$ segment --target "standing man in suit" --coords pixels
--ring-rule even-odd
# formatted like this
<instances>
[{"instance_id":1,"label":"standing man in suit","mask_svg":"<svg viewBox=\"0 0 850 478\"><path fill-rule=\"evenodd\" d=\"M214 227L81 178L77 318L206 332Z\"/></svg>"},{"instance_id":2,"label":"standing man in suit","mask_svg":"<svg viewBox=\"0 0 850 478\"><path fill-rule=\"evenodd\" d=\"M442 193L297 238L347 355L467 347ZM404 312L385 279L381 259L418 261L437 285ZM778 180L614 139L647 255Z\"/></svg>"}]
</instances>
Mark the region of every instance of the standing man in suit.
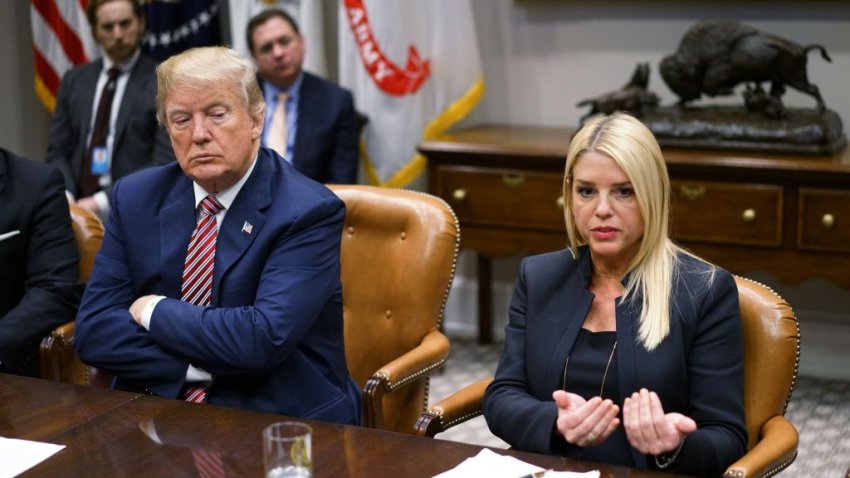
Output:
<instances>
[{"instance_id":1,"label":"standing man in suit","mask_svg":"<svg viewBox=\"0 0 850 478\"><path fill-rule=\"evenodd\" d=\"M80 301L83 286L79 283L78 252L72 228L61 174L54 168L25 159L0 148L0 265L0 331L0 371L33 376L38 374L37 347L42 337L46 336L53 328L73 319Z\"/></svg>"},{"instance_id":2,"label":"standing man in suit","mask_svg":"<svg viewBox=\"0 0 850 478\"><path fill-rule=\"evenodd\" d=\"M325 187L303 176L277 154L260 146L265 106L251 63L229 48L208 47L194 49L170 58L158 67L157 111L170 136L178 163L144 170L116 182L113 193L113 207L104 240L87 287L77 320L74 345L82 361L115 375L114 388L308 418L351 424L360 422L360 391L348 374L344 354L339 252L345 209L343 202Z\"/></svg>"},{"instance_id":3,"label":"standing man in suit","mask_svg":"<svg viewBox=\"0 0 850 478\"><path fill-rule=\"evenodd\" d=\"M359 155L359 122L351 93L335 84L302 70L305 48L305 41L295 21L284 10L270 9L257 14L249 21L247 29L247 44L258 70L258 80L268 107L265 122L263 145L274 149L303 174L321 183L356 183ZM279 115L285 126L276 127L274 117L279 104L284 108Z\"/></svg>"},{"instance_id":4,"label":"standing man in suit","mask_svg":"<svg viewBox=\"0 0 850 478\"><path fill-rule=\"evenodd\" d=\"M174 156L164 130L157 125L155 114L155 97L156 91L155 62L141 54L140 45L145 26L144 12L140 0L89 0L87 14L94 37L101 47L102 58L69 71L61 82L50 130L46 162L55 166L63 173L68 198L106 218L110 207L108 194L114 181L139 169L172 161Z\"/></svg>"}]
</instances>

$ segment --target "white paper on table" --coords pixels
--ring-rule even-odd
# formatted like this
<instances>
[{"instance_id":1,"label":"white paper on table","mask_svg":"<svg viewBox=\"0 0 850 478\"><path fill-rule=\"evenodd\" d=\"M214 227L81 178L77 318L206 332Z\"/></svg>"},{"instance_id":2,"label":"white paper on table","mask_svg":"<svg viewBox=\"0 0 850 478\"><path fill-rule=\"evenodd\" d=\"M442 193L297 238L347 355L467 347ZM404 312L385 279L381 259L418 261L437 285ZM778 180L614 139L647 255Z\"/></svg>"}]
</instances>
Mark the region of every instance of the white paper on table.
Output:
<instances>
[{"instance_id":1,"label":"white paper on table","mask_svg":"<svg viewBox=\"0 0 850 478\"><path fill-rule=\"evenodd\" d=\"M525 462L514 457L498 454L486 448L473 457L467 459L454 468L433 477L434 478L467 478L471 476L486 476L490 478L519 478L526 475L543 470L541 467ZM599 478L600 472L596 470L587 472L548 471L543 478Z\"/></svg>"},{"instance_id":2,"label":"white paper on table","mask_svg":"<svg viewBox=\"0 0 850 478\"><path fill-rule=\"evenodd\" d=\"M45 460L65 447L65 445L59 445L25 440L0 437L0 478L11 478L20 474Z\"/></svg>"}]
</instances>

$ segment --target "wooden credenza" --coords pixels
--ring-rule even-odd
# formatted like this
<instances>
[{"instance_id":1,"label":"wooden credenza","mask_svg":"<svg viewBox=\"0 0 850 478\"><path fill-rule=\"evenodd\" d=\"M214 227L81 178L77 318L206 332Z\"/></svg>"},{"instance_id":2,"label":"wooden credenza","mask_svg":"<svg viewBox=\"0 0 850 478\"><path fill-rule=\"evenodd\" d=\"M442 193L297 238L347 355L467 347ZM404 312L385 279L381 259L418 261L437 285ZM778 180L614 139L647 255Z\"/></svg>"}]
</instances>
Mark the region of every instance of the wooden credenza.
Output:
<instances>
[{"instance_id":1,"label":"wooden credenza","mask_svg":"<svg viewBox=\"0 0 850 478\"><path fill-rule=\"evenodd\" d=\"M739 275L765 270L787 285L796 284L816 276L850 290L850 148L831 156L812 156L664 149L664 154L671 180L672 196L671 230L673 238L696 253ZM562 191L563 166L573 129L559 128L483 125L450 133L422 143L418 149L428 158L429 192L445 199L454 209L461 223L461 247L478 252L479 308L479 339L483 344L492 341L491 259L519 253L536 254L566 246Z\"/></svg>"}]
</instances>

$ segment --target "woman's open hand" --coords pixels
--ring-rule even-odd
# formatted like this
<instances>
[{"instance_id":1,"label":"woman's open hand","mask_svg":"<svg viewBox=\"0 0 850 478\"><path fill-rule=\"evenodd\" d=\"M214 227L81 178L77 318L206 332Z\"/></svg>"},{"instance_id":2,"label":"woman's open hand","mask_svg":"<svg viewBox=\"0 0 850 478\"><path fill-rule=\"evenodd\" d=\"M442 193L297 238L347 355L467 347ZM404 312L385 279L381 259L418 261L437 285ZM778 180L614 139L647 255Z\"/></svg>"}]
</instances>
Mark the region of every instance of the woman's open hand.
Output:
<instances>
[{"instance_id":1,"label":"woman's open hand","mask_svg":"<svg viewBox=\"0 0 850 478\"><path fill-rule=\"evenodd\" d=\"M656 393L641 388L640 392L635 392L624 401L623 412L624 426L629 443L635 448L644 454L658 455L676 450L688 434L696 430L697 426L693 419L678 413L664 413L660 400Z\"/></svg>"},{"instance_id":2,"label":"woman's open hand","mask_svg":"<svg viewBox=\"0 0 850 478\"><path fill-rule=\"evenodd\" d=\"M553 398L558 408L558 417L556 421L556 426L559 432L563 435L567 442L583 447L592 446L604 442L619 425L620 421L617 417L620 408L610 400L597 397L586 400L578 395L561 390L556 390L553 394Z\"/></svg>"}]
</instances>

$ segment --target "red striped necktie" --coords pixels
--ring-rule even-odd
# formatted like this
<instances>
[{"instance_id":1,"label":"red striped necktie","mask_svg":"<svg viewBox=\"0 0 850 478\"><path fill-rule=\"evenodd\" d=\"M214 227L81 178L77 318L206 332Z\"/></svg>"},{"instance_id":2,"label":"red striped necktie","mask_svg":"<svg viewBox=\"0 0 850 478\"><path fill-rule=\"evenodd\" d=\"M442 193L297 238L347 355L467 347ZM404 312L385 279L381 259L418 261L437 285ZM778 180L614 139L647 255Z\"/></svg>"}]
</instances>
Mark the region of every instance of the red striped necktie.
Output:
<instances>
[{"instance_id":1,"label":"red striped necktie","mask_svg":"<svg viewBox=\"0 0 850 478\"><path fill-rule=\"evenodd\" d=\"M193 232L187 252L182 280L181 300L197 306L208 306L211 301L211 296L218 226L217 225L216 216L224 207L213 195L207 195L200 204L200 218ZM206 403L206 389L202 387L190 387L185 394L185 400L194 403Z\"/></svg>"}]
</instances>

